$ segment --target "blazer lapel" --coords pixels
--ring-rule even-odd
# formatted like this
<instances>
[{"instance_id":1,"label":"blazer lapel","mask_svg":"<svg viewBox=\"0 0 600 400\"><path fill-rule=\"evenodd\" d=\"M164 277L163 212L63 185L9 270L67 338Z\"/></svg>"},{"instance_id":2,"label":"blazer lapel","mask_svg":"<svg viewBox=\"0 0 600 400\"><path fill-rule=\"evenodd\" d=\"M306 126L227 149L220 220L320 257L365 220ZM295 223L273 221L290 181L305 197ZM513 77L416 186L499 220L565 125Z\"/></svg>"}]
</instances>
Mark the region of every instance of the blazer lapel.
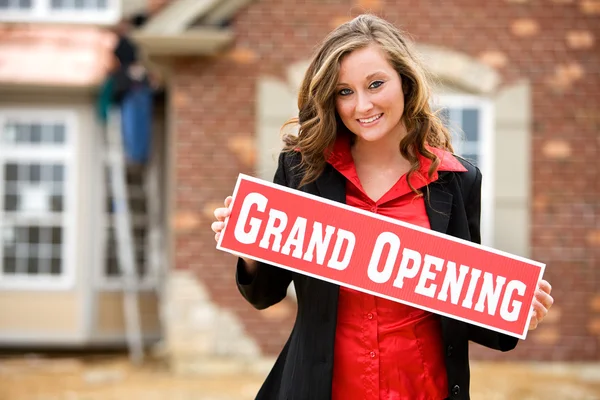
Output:
<instances>
[{"instance_id":1,"label":"blazer lapel","mask_svg":"<svg viewBox=\"0 0 600 400\"><path fill-rule=\"evenodd\" d=\"M444 190L444 186L439 179L428 186L428 192L424 191L425 199L426 211L430 221L431 229L441 233L446 233L451 213L453 198L452 194ZM313 185L308 185L304 190L310 193L317 194L322 197L342 203L346 202L345 178L336 170L331 165L327 164L324 171L315 182L316 190L309 188Z\"/></svg>"},{"instance_id":2,"label":"blazer lapel","mask_svg":"<svg viewBox=\"0 0 600 400\"><path fill-rule=\"evenodd\" d=\"M327 163L324 171L315 182L316 187L320 195L325 198L342 203L346 203L346 197L345 180L341 174L330 165Z\"/></svg>"},{"instance_id":3,"label":"blazer lapel","mask_svg":"<svg viewBox=\"0 0 600 400\"><path fill-rule=\"evenodd\" d=\"M446 233L447 231L449 221L451 214L453 195L445 191L439 181L436 181L428 186L428 191L426 190L424 194L425 198L426 211L430 221L431 229L441 233Z\"/></svg>"}]
</instances>

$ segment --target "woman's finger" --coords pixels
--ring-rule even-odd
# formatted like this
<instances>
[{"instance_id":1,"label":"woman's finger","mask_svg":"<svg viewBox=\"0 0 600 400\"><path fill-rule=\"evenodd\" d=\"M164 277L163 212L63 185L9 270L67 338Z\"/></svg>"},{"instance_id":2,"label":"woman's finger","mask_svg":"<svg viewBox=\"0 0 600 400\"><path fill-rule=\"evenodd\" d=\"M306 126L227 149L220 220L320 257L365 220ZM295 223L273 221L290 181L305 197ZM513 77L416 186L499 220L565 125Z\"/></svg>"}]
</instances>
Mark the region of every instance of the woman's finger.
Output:
<instances>
[{"instance_id":1,"label":"woman's finger","mask_svg":"<svg viewBox=\"0 0 600 400\"><path fill-rule=\"evenodd\" d=\"M546 292L539 290L536 293L535 298L547 309L548 309L552 306L554 301L553 297Z\"/></svg>"},{"instance_id":2,"label":"woman's finger","mask_svg":"<svg viewBox=\"0 0 600 400\"><path fill-rule=\"evenodd\" d=\"M547 308L540 302L536 299L535 299L533 303L533 308L535 313L536 319L537 317L538 322L540 322L544 319L548 312Z\"/></svg>"},{"instance_id":3,"label":"woman's finger","mask_svg":"<svg viewBox=\"0 0 600 400\"><path fill-rule=\"evenodd\" d=\"M216 210L215 208L214 214L215 218L220 221L224 221L229 215L230 214L230 210L227 208L217 208Z\"/></svg>"},{"instance_id":4,"label":"woman's finger","mask_svg":"<svg viewBox=\"0 0 600 400\"><path fill-rule=\"evenodd\" d=\"M541 280L538 285L539 288L544 292L550 295L552 288L550 284L550 283L544 280Z\"/></svg>"},{"instance_id":5,"label":"woman's finger","mask_svg":"<svg viewBox=\"0 0 600 400\"><path fill-rule=\"evenodd\" d=\"M216 234L215 232L215 241L219 242L217 241L219 241L220 233L221 232L217 232Z\"/></svg>"},{"instance_id":6,"label":"woman's finger","mask_svg":"<svg viewBox=\"0 0 600 400\"><path fill-rule=\"evenodd\" d=\"M225 207L228 209L231 204L233 199L232 196L228 196L228 198L227 196L224 202Z\"/></svg>"},{"instance_id":7,"label":"woman's finger","mask_svg":"<svg viewBox=\"0 0 600 400\"><path fill-rule=\"evenodd\" d=\"M222 231L224 227L224 223L220 221L214 221L211 225L211 230L212 228L213 232L218 233Z\"/></svg>"}]
</instances>

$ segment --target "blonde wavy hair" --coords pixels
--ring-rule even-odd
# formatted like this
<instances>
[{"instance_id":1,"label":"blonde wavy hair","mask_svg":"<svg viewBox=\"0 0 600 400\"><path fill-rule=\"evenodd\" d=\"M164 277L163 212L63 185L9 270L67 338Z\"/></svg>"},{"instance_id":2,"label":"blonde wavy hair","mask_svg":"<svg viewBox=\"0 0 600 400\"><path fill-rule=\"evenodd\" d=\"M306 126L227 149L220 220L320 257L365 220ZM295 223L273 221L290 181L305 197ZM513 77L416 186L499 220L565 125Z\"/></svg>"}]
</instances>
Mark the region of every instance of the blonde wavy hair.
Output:
<instances>
[{"instance_id":1,"label":"blonde wavy hair","mask_svg":"<svg viewBox=\"0 0 600 400\"><path fill-rule=\"evenodd\" d=\"M341 60L352 51L376 44L383 50L392 66L397 72L402 80L405 102L402 119L408 132L399 145L399 152L412 164L408 174L408 178L420 168L417 152L431 160L432 164L428 172L430 176L435 172L440 162L437 156L426 148L425 144L453 152L450 135L439 118L431 109L429 104L430 94L430 86L427 74L410 42L402 32L391 23L373 15L363 14L339 26L328 35L317 48L303 79L298 98L299 114L284 125L282 132L290 124L298 127L298 134L283 134L284 152L300 152L302 159L300 166L304 176L299 186L315 181L325 168L327 155L334 143L338 134L349 131L341 121L335 107L336 93ZM420 193L411 186L415 193Z\"/></svg>"}]
</instances>

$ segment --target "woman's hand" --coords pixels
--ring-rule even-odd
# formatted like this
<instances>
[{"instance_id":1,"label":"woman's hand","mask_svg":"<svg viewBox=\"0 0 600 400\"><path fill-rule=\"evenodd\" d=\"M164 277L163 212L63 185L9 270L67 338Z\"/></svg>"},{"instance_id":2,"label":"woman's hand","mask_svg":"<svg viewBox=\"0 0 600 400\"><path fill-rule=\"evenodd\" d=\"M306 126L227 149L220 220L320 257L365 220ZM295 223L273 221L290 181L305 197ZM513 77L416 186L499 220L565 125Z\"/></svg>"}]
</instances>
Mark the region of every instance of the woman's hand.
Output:
<instances>
[{"instance_id":1,"label":"woman's hand","mask_svg":"<svg viewBox=\"0 0 600 400\"><path fill-rule=\"evenodd\" d=\"M554 301L553 297L550 294L552 289L550 284L545 280L541 280L538 285L533 302L533 312L531 316L529 326L529 330L533 330L537 328L538 324L544 319L548 312Z\"/></svg>"},{"instance_id":2,"label":"woman's hand","mask_svg":"<svg viewBox=\"0 0 600 400\"><path fill-rule=\"evenodd\" d=\"M211 228L215 234L215 239L218 243L221 233L225 226L225 221L230 215L231 211L229 207L232 202L232 197L228 196L224 202L224 207L219 207L214 210L214 215L216 219L211 225ZM244 261L244 266L248 274L253 274L256 270L257 266L257 262L251 259L243 257L242 258Z\"/></svg>"},{"instance_id":3,"label":"woman's hand","mask_svg":"<svg viewBox=\"0 0 600 400\"><path fill-rule=\"evenodd\" d=\"M228 196L224 202L225 207L216 208L214 211L214 215L216 219L211 225L211 229L215 232L215 240L218 242L221 232L225 226L225 222L226 218L230 216L230 211L229 207L232 201L232 197Z\"/></svg>"}]
</instances>

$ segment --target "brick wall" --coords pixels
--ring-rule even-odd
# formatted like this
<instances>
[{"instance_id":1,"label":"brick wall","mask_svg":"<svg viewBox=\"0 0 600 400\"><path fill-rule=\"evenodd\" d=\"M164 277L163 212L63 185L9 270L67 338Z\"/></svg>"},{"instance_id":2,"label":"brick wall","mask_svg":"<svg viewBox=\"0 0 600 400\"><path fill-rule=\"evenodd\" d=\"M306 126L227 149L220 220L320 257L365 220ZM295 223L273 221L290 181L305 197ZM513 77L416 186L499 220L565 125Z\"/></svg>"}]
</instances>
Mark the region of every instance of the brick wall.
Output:
<instances>
[{"instance_id":1,"label":"brick wall","mask_svg":"<svg viewBox=\"0 0 600 400\"><path fill-rule=\"evenodd\" d=\"M278 353L289 333L295 312L293 302L288 301L263 312L256 312L242 300L234 285L234 257L214 250L214 238L209 228L213 210L232 189L238 172L253 173L256 81L260 75L282 76L288 64L308 58L314 45L336 25L362 10L370 10L400 25L419 42L452 48L495 67L506 84L525 78L531 82L533 108L532 258L547 263L546 277L553 285L556 305L548 321L514 352L503 355L473 347L475 358L593 360L600 358L600 209L599 148L600 50L600 1L538 0L488 1L462 0L443 2L431 0L413 1L348 1L256 0L240 12L233 25L238 37L236 46L219 57L208 59L179 59L174 64L172 99L175 112L174 144L177 157L173 225L176 269L192 269L206 287L213 301L232 310L266 354Z\"/></svg>"}]
</instances>

